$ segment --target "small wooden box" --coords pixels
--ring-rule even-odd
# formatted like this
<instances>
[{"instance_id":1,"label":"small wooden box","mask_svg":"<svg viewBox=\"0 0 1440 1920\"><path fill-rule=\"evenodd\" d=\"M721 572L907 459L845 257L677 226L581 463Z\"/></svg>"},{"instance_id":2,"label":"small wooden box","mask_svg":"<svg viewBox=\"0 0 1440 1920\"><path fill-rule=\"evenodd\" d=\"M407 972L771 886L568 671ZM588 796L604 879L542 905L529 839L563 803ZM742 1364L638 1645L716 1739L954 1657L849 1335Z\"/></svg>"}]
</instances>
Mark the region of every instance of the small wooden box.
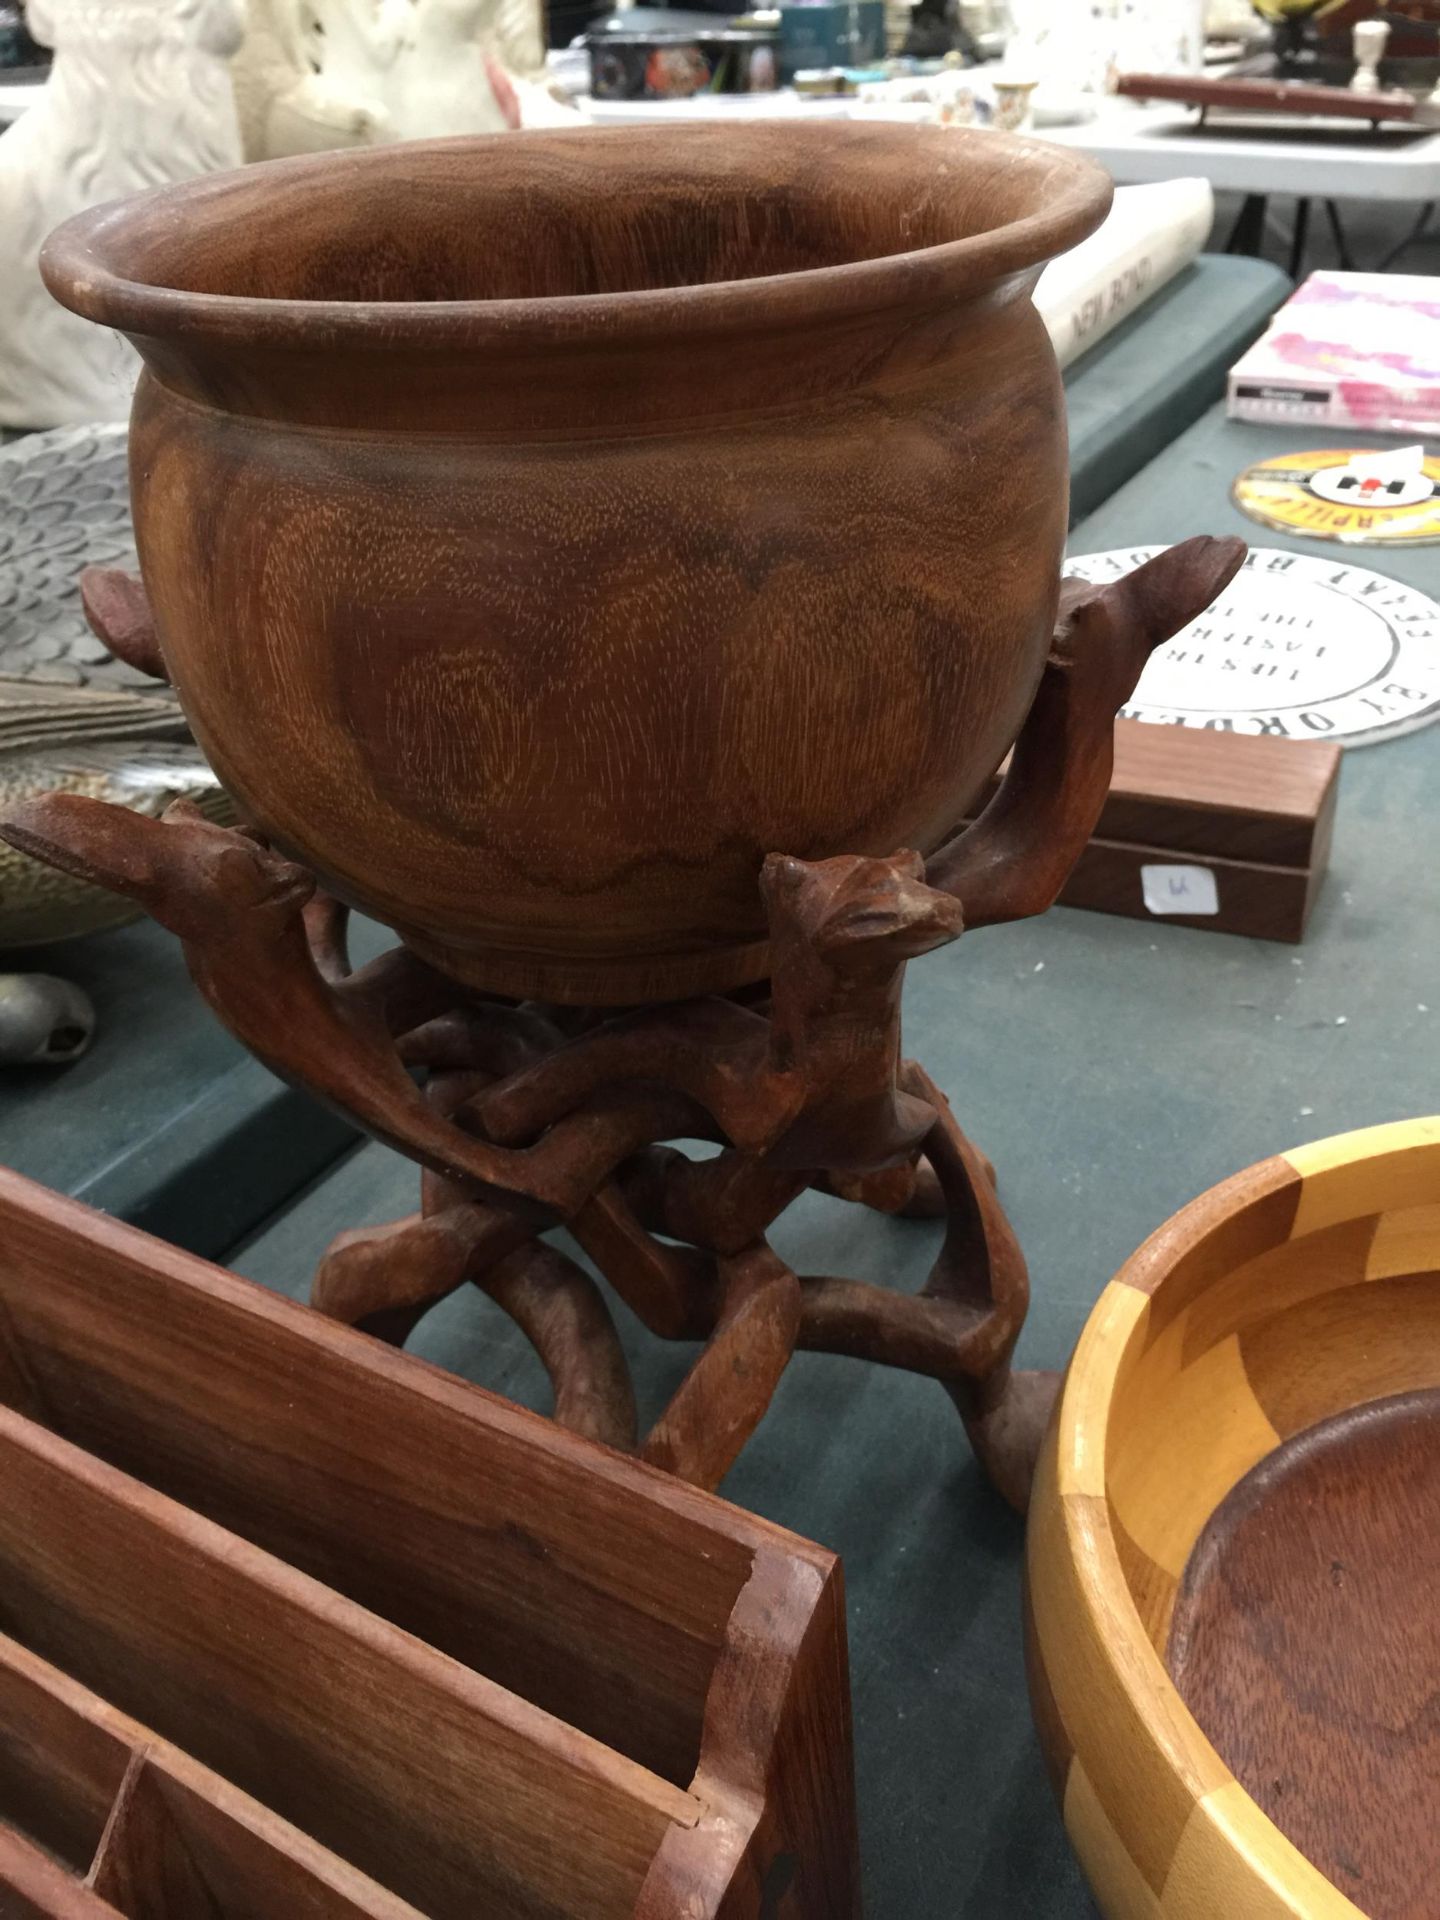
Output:
<instances>
[{"instance_id":1,"label":"small wooden box","mask_svg":"<svg viewBox=\"0 0 1440 1920\"><path fill-rule=\"evenodd\" d=\"M1139 918L1288 942L1301 941L1328 861L1343 753L1336 745L1116 720L1114 775L1100 822L1059 896L1061 904ZM1204 911L1184 912L1187 889Z\"/></svg>"},{"instance_id":2,"label":"small wooden box","mask_svg":"<svg viewBox=\"0 0 1440 1920\"><path fill-rule=\"evenodd\" d=\"M823 1550L11 1174L0 1176L0 1915L134 1920L691 1920L859 1914L841 1570Z\"/></svg>"}]
</instances>

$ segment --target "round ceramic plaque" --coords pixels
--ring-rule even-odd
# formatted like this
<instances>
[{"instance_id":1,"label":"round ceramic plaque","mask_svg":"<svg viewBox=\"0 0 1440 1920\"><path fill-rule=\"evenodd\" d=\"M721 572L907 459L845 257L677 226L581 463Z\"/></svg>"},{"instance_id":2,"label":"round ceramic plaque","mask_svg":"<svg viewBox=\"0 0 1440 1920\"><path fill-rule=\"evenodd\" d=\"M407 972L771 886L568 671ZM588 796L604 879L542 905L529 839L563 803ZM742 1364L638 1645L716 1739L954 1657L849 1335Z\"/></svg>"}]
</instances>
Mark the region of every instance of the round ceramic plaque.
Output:
<instances>
[{"instance_id":1,"label":"round ceramic plaque","mask_svg":"<svg viewBox=\"0 0 1440 1920\"><path fill-rule=\"evenodd\" d=\"M1363 568L1323 557L1252 548L1240 573L1215 604L1153 655L1123 716L1154 723L1305 739L1330 739L1347 746L1383 741L1440 718L1440 605L1422 593ZM1163 549L1149 546L1080 556L1067 560L1065 572L1100 584L1125 574Z\"/></svg>"},{"instance_id":2,"label":"round ceramic plaque","mask_svg":"<svg viewBox=\"0 0 1440 1920\"><path fill-rule=\"evenodd\" d=\"M1354 449L1309 451L1279 456L1250 466L1241 473L1231 489L1234 501L1248 516L1267 526L1316 539L1363 545L1411 545L1440 541L1440 460L1417 447L1399 452L1358 453Z\"/></svg>"}]
</instances>

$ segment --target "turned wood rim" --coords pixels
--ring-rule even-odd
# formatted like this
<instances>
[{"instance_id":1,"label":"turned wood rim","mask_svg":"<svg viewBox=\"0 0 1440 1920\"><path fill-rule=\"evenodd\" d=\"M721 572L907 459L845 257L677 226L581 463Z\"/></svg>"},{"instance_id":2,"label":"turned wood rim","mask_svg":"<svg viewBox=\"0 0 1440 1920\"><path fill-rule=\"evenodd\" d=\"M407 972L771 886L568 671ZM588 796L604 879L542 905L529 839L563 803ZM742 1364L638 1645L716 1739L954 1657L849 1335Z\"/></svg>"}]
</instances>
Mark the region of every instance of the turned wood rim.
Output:
<instances>
[{"instance_id":1,"label":"turned wood rim","mask_svg":"<svg viewBox=\"0 0 1440 1920\"><path fill-rule=\"evenodd\" d=\"M1422 1184L1429 1199L1440 1192L1440 1121L1438 1116L1376 1126L1328 1138L1257 1163L1200 1195L1150 1236L1107 1286L1086 1324L1064 1381L1031 1514L1028 1579L1035 1654L1047 1686L1065 1677L1050 1668L1058 1650L1039 1615L1037 1588L1061 1557L1069 1561L1074 1600L1088 1615L1084 1637L1106 1675L1105 1686L1125 1701L1127 1719L1192 1796L1196 1815L1204 1808L1245 1882L1305 1920L1364 1920L1364 1914L1288 1838L1238 1782L1185 1703L1148 1633L1125 1571L1109 1505L1108 1440L1111 1416L1145 1340L1149 1315L1171 1281L1191 1290L1212 1270L1231 1270L1230 1251L1238 1237L1249 1235L1241 1261L1375 1211L1374 1196L1402 1190L1397 1206L1413 1205ZM1367 1165L1368 1200L1357 1202L1356 1170ZM1074 1764L1083 1768L1087 1748L1067 1732ZM1114 1819L1114 1838L1123 1845L1134 1824Z\"/></svg>"},{"instance_id":2,"label":"turned wood rim","mask_svg":"<svg viewBox=\"0 0 1440 1920\"><path fill-rule=\"evenodd\" d=\"M957 240L818 268L641 290L473 300L319 300L186 291L127 273L140 241L183 247L185 231L238 194L267 193L270 219L282 194L303 194L311 181L350 176L356 195L371 194L430 154L468 149L478 168L496 142L531 142L551 153L583 140L600 166L607 146L654 146L656 171L682 177L687 153L704 158L735 146L736 130L729 126L579 128L460 137L275 160L154 189L88 210L58 226L41 251L41 275L58 301L87 319L135 336L188 338L305 351L328 345L413 352L489 346L641 345L668 337L772 332L884 311L964 302L1017 275L1031 273L1096 230L1110 207L1114 183L1094 161L1054 145L983 129L930 129L871 122L795 125L763 123L768 148L800 158L827 149L850 158L912 156L918 178L930 167L1013 188L1017 179L1033 187L1034 212Z\"/></svg>"}]
</instances>

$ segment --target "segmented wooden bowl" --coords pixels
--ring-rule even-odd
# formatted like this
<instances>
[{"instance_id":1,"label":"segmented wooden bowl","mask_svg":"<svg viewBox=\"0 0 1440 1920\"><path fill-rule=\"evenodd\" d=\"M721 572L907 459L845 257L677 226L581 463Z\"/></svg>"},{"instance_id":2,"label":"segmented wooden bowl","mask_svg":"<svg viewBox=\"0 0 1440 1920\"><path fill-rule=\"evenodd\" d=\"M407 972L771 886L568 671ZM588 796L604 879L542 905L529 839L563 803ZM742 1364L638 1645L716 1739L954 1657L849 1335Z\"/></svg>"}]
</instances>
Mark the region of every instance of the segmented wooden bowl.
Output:
<instances>
[{"instance_id":1,"label":"segmented wooden bowl","mask_svg":"<svg viewBox=\"0 0 1440 1920\"><path fill-rule=\"evenodd\" d=\"M1032 1706L1072 1842L1108 1920L1271 1920L1272 1916L1414 1920L1435 1915L1440 1864L1440 1118L1344 1134L1265 1161L1206 1193L1157 1231L1108 1286L1079 1341L1044 1452L1029 1515L1027 1622Z\"/></svg>"}]
</instances>

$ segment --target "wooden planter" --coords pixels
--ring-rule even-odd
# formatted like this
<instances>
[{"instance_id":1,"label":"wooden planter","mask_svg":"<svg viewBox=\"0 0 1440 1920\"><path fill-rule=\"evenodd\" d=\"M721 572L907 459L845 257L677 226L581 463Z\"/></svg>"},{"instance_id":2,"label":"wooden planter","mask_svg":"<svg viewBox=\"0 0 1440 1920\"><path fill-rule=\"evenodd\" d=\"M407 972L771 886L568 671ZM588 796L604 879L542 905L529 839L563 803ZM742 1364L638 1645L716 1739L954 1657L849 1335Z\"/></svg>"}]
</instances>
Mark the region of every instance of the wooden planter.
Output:
<instances>
[{"instance_id":1,"label":"wooden planter","mask_svg":"<svg viewBox=\"0 0 1440 1920\"><path fill-rule=\"evenodd\" d=\"M1071 1836L1106 1920L1414 1920L1440 1912L1440 1742L1435 1713L1440 1639L1440 1119L1419 1119L1327 1139L1265 1161L1204 1194L1155 1233L1104 1292L1076 1349L1035 1483L1027 1538L1031 1703Z\"/></svg>"},{"instance_id":2,"label":"wooden planter","mask_svg":"<svg viewBox=\"0 0 1440 1920\"><path fill-rule=\"evenodd\" d=\"M267 1292L0 1171L0 1913L141 1920L480 1920L604 1920L604 1916L854 1916L858 1907L841 1569L831 1555Z\"/></svg>"}]
</instances>

